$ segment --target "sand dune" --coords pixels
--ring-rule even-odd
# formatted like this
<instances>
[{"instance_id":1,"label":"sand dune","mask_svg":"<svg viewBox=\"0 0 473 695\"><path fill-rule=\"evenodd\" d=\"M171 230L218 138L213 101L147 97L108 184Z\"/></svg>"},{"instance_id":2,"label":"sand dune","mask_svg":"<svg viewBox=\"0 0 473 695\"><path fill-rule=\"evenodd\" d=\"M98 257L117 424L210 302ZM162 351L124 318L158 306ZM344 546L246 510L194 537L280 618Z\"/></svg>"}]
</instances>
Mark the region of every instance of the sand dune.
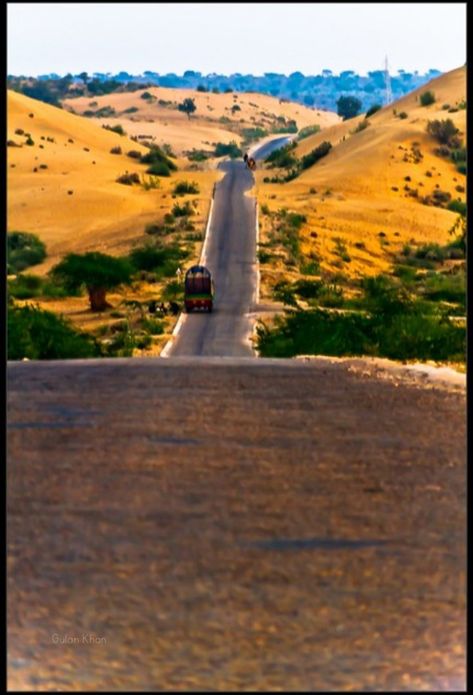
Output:
<instances>
[{"instance_id":1,"label":"sand dune","mask_svg":"<svg viewBox=\"0 0 473 695\"><path fill-rule=\"evenodd\" d=\"M145 174L147 167L126 156L129 150L147 151L145 147L131 140L102 128L101 121L84 118L9 90L7 138L23 146L8 148L8 229L37 233L46 244L49 258L40 266L36 266L34 273L44 273L67 252L76 251L99 250L114 254L124 253L137 239L142 239L145 224L161 219L174 203L170 192L176 180L189 179L197 181L199 185L197 225L205 223L213 183L220 175L215 171L176 172L170 179L160 178L160 189L146 191L140 185L128 186L117 183L116 178L127 171ZM120 145L123 155L111 154L110 149ZM30 133L34 144L30 146L26 144L26 133ZM25 131L23 135L16 133L18 129Z\"/></svg>"},{"instance_id":2,"label":"sand dune","mask_svg":"<svg viewBox=\"0 0 473 695\"><path fill-rule=\"evenodd\" d=\"M433 154L439 144L425 131L429 120L451 118L466 139L466 109L460 109L453 114L442 108L446 103L453 107L466 98L466 71L463 67L445 74L369 117L370 125L363 131L352 133L366 119L363 115L335 125L301 142L296 151L298 157L306 154L326 139L334 146L329 154L294 180L284 184L265 184L262 179L271 172L260 170L257 174L259 200L273 210L283 206L307 214L308 223L302 232L304 251L317 253L325 270L336 270L337 257L334 253L335 239L340 237L346 244L352 262L343 264L343 272L352 275L376 273L392 266L393 254L408 241L445 243L449 238L448 231L456 220L456 214L445 209L423 205L404 188L417 189L419 197L429 195L436 187L451 194L452 199L465 200L466 179L450 160ZM426 107L420 106L419 95L429 89L435 93L436 103ZM269 224L262 217L263 238ZM415 149L421 152L422 158L416 163ZM406 112L407 118L399 119L400 112ZM366 246L361 249L353 245L361 242Z\"/></svg>"},{"instance_id":3,"label":"sand dune","mask_svg":"<svg viewBox=\"0 0 473 695\"><path fill-rule=\"evenodd\" d=\"M299 128L316 124L324 127L337 123L340 119L335 113L310 108L291 102L282 102L274 97L253 93L229 93L223 94L205 93L194 90L174 89L156 87L137 91L106 95L94 98L82 97L64 100L64 107L81 114L88 110L94 111L108 106L115 109L117 117L100 119L103 123L114 124L119 123L132 135L145 134L154 136L158 144L171 143L177 153L192 149L208 149L212 143L236 141L241 143L241 129L258 126L269 129L274 125L278 116L295 120ZM194 99L197 109L190 119L175 107L186 98ZM141 96L146 90L156 99L152 103L142 100ZM133 113L124 113L128 109L139 109ZM238 105L240 110L231 111L234 105ZM220 119L229 119L222 123Z\"/></svg>"}]
</instances>

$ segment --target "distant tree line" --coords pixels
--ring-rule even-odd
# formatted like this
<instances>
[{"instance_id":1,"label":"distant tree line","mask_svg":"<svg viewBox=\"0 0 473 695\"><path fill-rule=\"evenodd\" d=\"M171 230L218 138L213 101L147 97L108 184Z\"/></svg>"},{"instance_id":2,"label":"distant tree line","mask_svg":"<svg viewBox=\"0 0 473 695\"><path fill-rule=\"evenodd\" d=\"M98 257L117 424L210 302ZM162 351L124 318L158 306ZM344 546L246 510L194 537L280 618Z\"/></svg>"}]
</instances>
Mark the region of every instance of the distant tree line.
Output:
<instances>
[{"instance_id":1,"label":"distant tree line","mask_svg":"<svg viewBox=\"0 0 473 695\"><path fill-rule=\"evenodd\" d=\"M114 75L108 73L81 73L62 77L54 73L32 77L8 75L7 87L58 106L61 99L78 93L90 96L154 86L195 89L204 92L256 92L271 95L277 98L295 101L310 107L336 111L338 99L342 96L353 96L361 101L361 112L376 103L383 103L384 91L384 70L371 71L362 76L351 70L346 70L337 75L327 69L316 75L306 75L298 71L287 75L277 73L266 73L261 76L236 73L229 75L215 74L204 75L200 72L189 70L180 75L169 73L163 75L149 70L138 76L122 71ZM393 98L398 99L441 74L440 70L432 69L423 74L401 70L395 75L390 75Z\"/></svg>"}]
</instances>

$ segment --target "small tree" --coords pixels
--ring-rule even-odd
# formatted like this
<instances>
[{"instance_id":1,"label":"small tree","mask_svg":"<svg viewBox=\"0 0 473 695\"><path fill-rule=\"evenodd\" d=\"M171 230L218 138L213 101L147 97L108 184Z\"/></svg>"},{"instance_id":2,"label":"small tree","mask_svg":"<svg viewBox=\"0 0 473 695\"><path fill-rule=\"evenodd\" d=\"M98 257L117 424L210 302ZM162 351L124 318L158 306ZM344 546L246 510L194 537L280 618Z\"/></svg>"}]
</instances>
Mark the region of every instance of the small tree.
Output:
<instances>
[{"instance_id":1,"label":"small tree","mask_svg":"<svg viewBox=\"0 0 473 695\"><path fill-rule=\"evenodd\" d=\"M420 102L422 106L427 106L434 103L436 100L434 93L429 90L420 95Z\"/></svg>"},{"instance_id":2,"label":"small tree","mask_svg":"<svg viewBox=\"0 0 473 695\"><path fill-rule=\"evenodd\" d=\"M362 107L362 102L357 98L353 96L341 96L337 101L337 109L338 115L342 117L344 121L345 120L355 117L360 111Z\"/></svg>"},{"instance_id":3,"label":"small tree","mask_svg":"<svg viewBox=\"0 0 473 695\"><path fill-rule=\"evenodd\" d=\"M107 291L124 283L130 283L132 268L129 262L125 259L112 257L98 252L89 252L84 254L69 254L50 271L51 276L64 284L67 289L74 291L85 285L88 291L91 310L95 312L104 310L110 306L105 299Z\"/></svg>"},{"instance_id":4,"label":"small tree","mask_svg":"<svg viewBox=\"0 0 473 695\"><path fill-rule=\"evenodd\" d=\"M190 119L190 115L195 112L197 107L196 106L194 100L191 98L186 98L182 103L178 104L178 110L187 114L189 119Z\"/></svg>"}]
</instances>

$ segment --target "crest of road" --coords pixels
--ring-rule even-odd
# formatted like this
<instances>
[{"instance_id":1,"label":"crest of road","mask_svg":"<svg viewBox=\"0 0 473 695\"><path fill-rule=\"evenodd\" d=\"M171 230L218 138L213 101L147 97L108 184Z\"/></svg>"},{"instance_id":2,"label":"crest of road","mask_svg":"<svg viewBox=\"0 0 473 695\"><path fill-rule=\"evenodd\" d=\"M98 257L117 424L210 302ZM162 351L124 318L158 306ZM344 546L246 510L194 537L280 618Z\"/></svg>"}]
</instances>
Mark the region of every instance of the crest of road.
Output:
<instances>
[{"instance_id":1,"label":"crest of road","mask_svg":"<svg viewBox=\"0 0 473 695\"><path fill-rule=\"evenodd\" d=\"M250 357L256 356L249 340L252 330L251 314L256 308L257 267L256 262L256 200L248 194L254 184L254 176L242 161L227 161L220 165L225 172L223 179L216 185L211 219L207 233L202 262L212 273L216 289L213 314L199 312L181 316L176 332L166 356L173 357L195 356ZM260 146L252 155L257 160L263 160L273 151L285 145L291 139L286 136L274 139Z\"/></svg>"}]
</instances>

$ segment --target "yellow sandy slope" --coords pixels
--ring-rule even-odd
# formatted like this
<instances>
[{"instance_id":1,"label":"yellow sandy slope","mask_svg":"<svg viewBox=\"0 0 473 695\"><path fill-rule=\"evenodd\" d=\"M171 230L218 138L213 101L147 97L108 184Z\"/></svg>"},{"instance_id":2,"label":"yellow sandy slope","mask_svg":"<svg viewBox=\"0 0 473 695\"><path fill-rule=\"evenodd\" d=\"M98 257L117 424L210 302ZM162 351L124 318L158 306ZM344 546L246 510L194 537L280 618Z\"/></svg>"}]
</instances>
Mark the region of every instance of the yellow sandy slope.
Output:
<instances>
[{"instance_id":1,"label":"yellow sandy slope","mask_svg":"<svg viewBox=\"0 0 473 695\"><path fill-rule=\"evenodd\" d=\"M262 179L273 171L257 171L257 190L260 203L266 203L271 211L284 207L306 214L308 221L301 232L304 251L316 253L321 259L323 270L340 270L340 262L334 251L336 238L342 238L352 262L343 263L342 272L352 276L386 271L392 265L393 255L408 241L445 243L449 239L448 232L456 220L455 212L422 204L404 188L417 189L419 196L428 196L436 187L451 194L452 199L465 200L466 179L449 159L438 157L433 151L440 145L425 131L428 120L452 118L465 140L466 122L466 109L450 113L441 107L448 103L452 108L466 98L466 70L462 67L444 75L369 117L370 125L363 131L351 134L365 115L335 125L301 142L295 152L300 156L312 150L324 140L331 141L333 148L330 153L294 180L284 184L265 184ZM429 89L435 93L436 103L426 107L420 106L419 95ZM262 240L266 239L270 225L267 217L261 216ZM420 150L422 157L416 164L414 150ZM407 118L401 119L393 111L407 113ZM353 244L363 242L366 248L359 249ZM271 270L262 277L270 278Z\"/></svg>"},{"instance_id":2,"label":"yellow sandy slope","mask_svg":"<svg viewBox=\"0 0 473 695\"><path fill-rule=\"evenodd\" d=\"M199 201L195 220L197 230L205 223L213 185L219 174L215 171L176 172L169 179L161 178L159 190L146 190L140 185L129 186L117 183L116 178L127 171L146 175L146 166L125 155L130 150L147 151L145 147L117 134L104 129L101 121L82 117L14 92L8 91L7 137L22 147L8 147L8 229L36 233L46 244L49 258L40 266L35 266L32 272L43 274L66 253L94 250L115 254L125 253L133 243L144 238L144 228L147 223L160 220L176 201L171 198L171 191L177 180L193 180L198 182L200 193L189 198ZM110 149L120 145L123 155L110 154ZM27 132L31 134L34 145L25 145ZM22 129L25 134L16 134L17 129Z\"/></svg>"},{"instance_id":3,"label":"yellow sandy slope","mask_svg":"<svg viewBox=\"0 0 473 695\"><path fill-rule=\"evenodd\" d=\"M241 129L259 126L270 130L279 116L295 120L299 128L319 124L322 128L336 123L340 120L336 113L313 109L291 102L281 102L275 97L253 93L231 93L225 94L203 93L195 90L175 89L158 87L97 97L82 97L64 100L64 107L81 114L88 110L94 111L107 106L114 107L117 117L100 119L100 122L113 125L120 123L129 134L136 136L141 134L154 136L156 144L170 143L178 154L191 149L211 149L212 144L234 140L241 143ZM191 118L177 110L177 105L186 98L193 98L197 108ZM151 103L143 100L140 95L147 91L156 99ZM129 114L123 112L131 108L138 108L137 112ZM229 118L229 123L220 123L221 118ZM169 102L167 106L159 104L159 100ZM232 111L233 105L238 105L240 110Z\"/></svg>"}]
</instances>

